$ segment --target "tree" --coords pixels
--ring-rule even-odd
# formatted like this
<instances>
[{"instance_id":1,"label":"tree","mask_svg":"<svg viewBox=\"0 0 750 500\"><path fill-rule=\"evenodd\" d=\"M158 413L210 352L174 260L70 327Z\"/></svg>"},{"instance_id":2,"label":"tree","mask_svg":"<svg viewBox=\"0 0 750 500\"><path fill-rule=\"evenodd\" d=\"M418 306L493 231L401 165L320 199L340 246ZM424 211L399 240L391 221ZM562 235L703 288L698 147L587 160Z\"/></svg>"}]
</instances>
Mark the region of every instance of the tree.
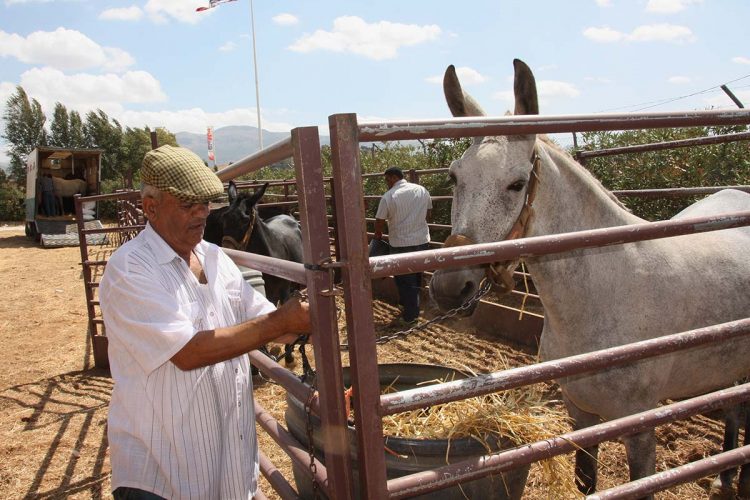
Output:
<instances>
[{"instance_id":1,"label":"tree","mask_svg":"<svg viewBox=\"0 0 750 500\"><path fill-rule=\"evenodd\" d=\"M25 164L28 154L37 146L47 144L47 136L44 128L45 116L39 103L35 98L30 101L22 86L17 86L16 91L6 102L6 106L3 116L5 123L5 132L3 137L9 143L10 169L10 176L17 184L24 186L26 182L26 173Z\"/></svg>"},{"instance_id":2,"label":"tree","mask_svg":"<svg viewBox=\"0 0 750 500\"><path fill-rule=\"evenodd\" d=\"M86 121L83 127L86 144L87 148L99 148L104 150L102 157L102 179L111 179L121 175L119 162L121 155L120 149L122 145L123 135L123 131L121 126L117 120L111 120L105 112L100 109L95 112L93 110L86 115Z\"/></svg>"},{"instance_id":3,"label":"tree","mask_svg":"<svg viewBox=\"0 0 750 500\"><path fill-rule=\"evenodd\" d=\"M83 124L80 114L75 110L71 110L69 116L70 142L69 147L78 149L86 147L86 143Z\"/></svg>"},{"instance_id":4,"label":"tree","mask_svg":"<svg viewBox=\"0 0 750 500\"><path fill-rule=\"evenodd\" d=\"M50 146L61 147L72 147L71 140L71 135L69 115L65 106L59 102L56 102L54 110L53 119L50 128L50 134L48 142Z\"/></svg>"}]
</instances>

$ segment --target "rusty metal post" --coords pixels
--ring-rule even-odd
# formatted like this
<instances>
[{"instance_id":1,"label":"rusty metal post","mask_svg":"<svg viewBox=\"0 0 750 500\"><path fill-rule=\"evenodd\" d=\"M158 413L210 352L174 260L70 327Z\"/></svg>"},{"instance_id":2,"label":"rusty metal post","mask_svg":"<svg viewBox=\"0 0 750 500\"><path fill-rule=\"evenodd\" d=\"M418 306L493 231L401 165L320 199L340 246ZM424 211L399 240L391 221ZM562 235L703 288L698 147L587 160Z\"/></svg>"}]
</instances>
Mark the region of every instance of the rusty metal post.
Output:
<instances>
[{"instance_id":1,"label":"rusty metal post","mask_svg":"<svg viewBox=\"0 0 750 500\"><path fill-rule=\"evenodd\" d=\"M151 149L155 149L159 147L158 142L158 138L156 129L150 132Z\"/></svg>"},{"instance_id":2,"label":"rusty metal post","mask_svg":"<svg viewBox=\"0 0 750 500\"><path fill-rule=\"evenodd\" d=\"M372 290L368 259L357 120L355 114L337 114L329 117L338 235L343 266L343 280L352 380L354 391L355 422L357 434L360 492L362 498L372 500L387 499L386 472L380 403L380 392L372 306Z\"/></svg>"},{"instance_id":3,"label":"rusty metal post","mask_svg":"<svg viewBox=\"0 0 750 500\"><path fill-rule=\"evenodd\" d=\"M319 395L320 413L324 443L325 462L328 473L328 490L332 499L346 499L352 497L354 491L344 398L344 388L339 345L335 296L321 292L334 288L330 273L320 269L310 269L310 265L317 266L330 260L330 246L328 238L328 226L318 130L316 126L292 129L292 141L296 176L299 187L298 191L300 222L302 227L304 260L308 264L306 271L311 318L316 335L312 337L317 371L316 383Z\"/></svg>"}]
</instances>

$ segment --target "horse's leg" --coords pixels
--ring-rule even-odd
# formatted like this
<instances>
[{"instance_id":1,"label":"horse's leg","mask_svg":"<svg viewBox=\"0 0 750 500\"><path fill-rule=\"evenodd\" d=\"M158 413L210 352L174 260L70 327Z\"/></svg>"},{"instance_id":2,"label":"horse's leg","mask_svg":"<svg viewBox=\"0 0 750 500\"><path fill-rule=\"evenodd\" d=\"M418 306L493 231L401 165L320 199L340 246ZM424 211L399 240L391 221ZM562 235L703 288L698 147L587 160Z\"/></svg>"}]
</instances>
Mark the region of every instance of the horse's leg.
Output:
<instances>
[{"instance_id":1,"label":"horse's leg","mask_svg":"<svg viewBox=\"0 0 750 500\"><path fill-rule=\"evenodd\" d=\"M734 407L726 409L724 412L725 429L722 450L726 452L736 448L738 440L740 420L742 408L739 405ZM712 483L708 497L712 500L729 499L734 498L733 481L738 468L732 468L721 472L717 478Z\"/></svg>"},{"instance_id":2,"label":"horse's leg","mask_svg":"<svg viewBox=\"0 0 750 500\"><path fill-rule=\"evenodd\" d=\"M623 438L627 454L630 477L631 482L655 474L656 452L656 448L655 431L652 429L647 431L629 436ZM653 495L648 495L643 499L652 500Z\"/></svg>"},{"instance_id":3,"label":"horse's leg","mask_svg":"<svg viewBox=\"0 0 750 500\"><path fill-rule=\"evenodd\" d=\"M578 490L587 495L595 493L597 484L597 467L598 445L594 445L587 448L577 450L575 454L575 479ZM567 398L563 397L567 409L570 416L573 420L573 428L577 430L595 425L600 423L600 418L596 415L581 410Z\"/></svg>"}]
</instances>

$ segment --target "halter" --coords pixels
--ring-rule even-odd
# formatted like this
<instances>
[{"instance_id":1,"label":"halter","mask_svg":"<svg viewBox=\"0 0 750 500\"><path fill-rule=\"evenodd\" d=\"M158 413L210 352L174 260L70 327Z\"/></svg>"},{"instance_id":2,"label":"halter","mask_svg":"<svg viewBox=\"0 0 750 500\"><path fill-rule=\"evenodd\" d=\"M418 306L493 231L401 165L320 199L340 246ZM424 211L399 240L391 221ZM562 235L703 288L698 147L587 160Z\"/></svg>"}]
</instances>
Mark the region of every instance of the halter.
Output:
<instances>
[{"instance_id":1,"label":"halter","mask_svg":"<svg viewBox=\"0 0 750 500\"><path fill-rule=\"evenodd\" d=\"M226 247L230 247L237 250L246 250L248 244L253 231L256 220L256 213L254 209L252 212L250 223L241 241L238 244L237 240L230 236L223 236L222 241L222 246Z\"/></svg>"},{"instance_id":2,"label":"halter","mask_svg":"<svg viewBox=\"0 0 750 500\"><path fill-rule=\"evenodd\" d=\"M535 147L530 160L532 167L524 204L518 217L504 240L510 240L522 238L526 235L533 212L533 204L538 187L541 158L536 147ZM521 259L494 262L488 265L486 276L497 288L499 293L503 294L511 292L515 287L515 282L513 278L513 273ZM462 246L476 243L469 237L459 234L452 234L445 240L444 247Z\"/></svg>"}]
</instances>

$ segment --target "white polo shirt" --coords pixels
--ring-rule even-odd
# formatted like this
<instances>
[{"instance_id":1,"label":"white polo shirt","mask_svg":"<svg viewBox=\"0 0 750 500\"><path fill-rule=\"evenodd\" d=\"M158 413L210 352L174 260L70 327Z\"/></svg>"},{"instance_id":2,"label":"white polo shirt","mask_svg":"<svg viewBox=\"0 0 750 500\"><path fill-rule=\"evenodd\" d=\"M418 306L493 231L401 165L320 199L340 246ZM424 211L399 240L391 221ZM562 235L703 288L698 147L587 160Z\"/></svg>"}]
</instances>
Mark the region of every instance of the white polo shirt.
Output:
<instances>
[{"instance_id":1,"label":"white polo shirt","mask_svg":"<svg viewBox=\"0 0 750 500\"><path fill-rule=\"evenodd\" d=\"M429 229L426 220L427 211L432 208L432 204L430 194L423 186L401 179L394 184L383 196L380 200L375 218L388 220L388 236L390 245L394 247L403 247L420 245L430 242Z\"/></svg>"},{"instance_id":2,"label":"white polo shirt","mask_svg":"<svg viewBox=\"0 0 750 500\"><path fill-rule=\"evenodd\" d=\"M274 307L243 280L235 264L215 245L202 241L195 249L209 283L201 285L187 265L148 224L144 231L116 251L109 260L99 288L100 301L109 344L109 361L114 384L108 417L108 435L111 452L112 489L122 486L139 488L167 498L251 499L257 490L258 462L249 360L245 355L206 367L188 371L179 370L170 360L198 331L233 325L272 311Z\"/></svg>"}]
</instances>

